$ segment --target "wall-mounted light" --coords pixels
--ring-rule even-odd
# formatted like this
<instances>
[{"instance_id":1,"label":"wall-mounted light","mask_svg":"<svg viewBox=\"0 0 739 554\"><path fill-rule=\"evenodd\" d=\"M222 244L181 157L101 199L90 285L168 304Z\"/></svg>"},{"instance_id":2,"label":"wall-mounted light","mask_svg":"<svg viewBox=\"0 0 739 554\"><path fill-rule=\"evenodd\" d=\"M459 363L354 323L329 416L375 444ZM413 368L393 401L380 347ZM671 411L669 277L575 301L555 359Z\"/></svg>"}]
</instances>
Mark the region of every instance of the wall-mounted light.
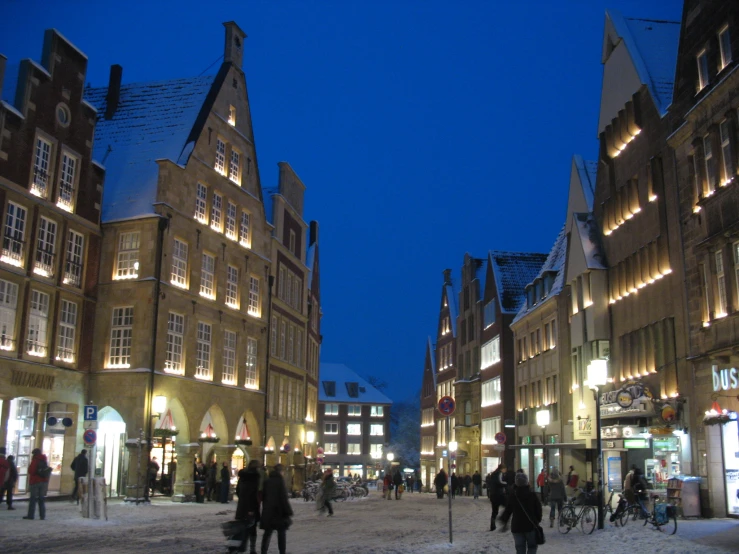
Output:
<instances>
[{"instance_id":1,"label":"wall-mounted light","mask_svg":"<svg viewBox=\"0 0 739 554\"><path fill-rule=\"evenodd\" d=\"M152 409L153 413L156 417L160 418L165 411L166 407L167 400L166 396L159 395L154 397L152 405Z\"/></svg>"},{"instance_id":2,"label":"wall-mounted light","mask_svg":"<svg viewBox=\"0 0 739 554\"><path fill-rule=\"evenodd\" d=\"M315 432L313 431L307 431L306 436L308 444L309 443L313 443L315 439Z\"/></svg>"},{"instance_id":3,"label":"wall-mounted light","mask_svg":"<svg viewBox=\"0 0 739 554\"><path fill-rule=\"evenodd\" d=\"M536 412L536 419L537 425L541 427L545 427L549 425L550 421L550 412L547 408Z\"/></svg>"}]
</instances>

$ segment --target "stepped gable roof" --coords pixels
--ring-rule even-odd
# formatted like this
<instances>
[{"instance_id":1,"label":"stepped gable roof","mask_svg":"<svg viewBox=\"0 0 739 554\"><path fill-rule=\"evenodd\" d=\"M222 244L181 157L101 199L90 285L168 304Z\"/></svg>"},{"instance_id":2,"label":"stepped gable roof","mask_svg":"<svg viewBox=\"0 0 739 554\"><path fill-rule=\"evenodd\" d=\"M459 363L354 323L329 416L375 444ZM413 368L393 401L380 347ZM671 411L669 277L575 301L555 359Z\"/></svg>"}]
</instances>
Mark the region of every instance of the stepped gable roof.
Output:
<instances>
[{"instance_id":1,"label":"stepped gable roof","mask_svg":"<svg viewBox=\"0 0 739 554\"><path fill-rule=\"evenodd\" d=\"M563 225L547 258L534 280L541 278L548 272L557 272L549 292L543 300L553 297L560 293L563 287L566 267L565 264L567 249L567 241L566 226ZM523 302L521 307L513 321L517 321L537 308L538 303L530 308L528 307L527 302Z\"/></svg>"},{"instance_id":2,"label":"stepped gable roof","mask_svg":"<svg viewBox=\"0 0 739 554\"><path fill-rule=\"evenodd\" d=\"M593 210L594 196L594 190L596 185L596 181L598 162L585 160L579 155L574 155L573 157L577 169L583 192L589 210Z\"/></svg>"},{"instance_id":3,"label":"stepped gable roof","mask_svg":"<svg viewBox=\"0 0 739 554\"><path fill-rule=\"evenodd\" d=\"M612 22L618 34L625 42L635 67L643 84L647 86L658 110L663 117L672 101L680 32L680 22L623 17L620 12L613 10L607 10L607 16Z\"/></svg>"},{"instance_id":4,"label":"stepped gable roof","mask_svg":"<svg viewBox=\"0 0 739 554\"><path fill-rule=\"evenodd\" d=\"M93 157L104 165L107 170L102 210L102 222L139 217L154 213L159 168L156 160L168 159L184 167L188 160L218 88L213 85L224 78L225 63L217 76L198 77L145 83L122 84L118 106L111 119L105 119L107 87L85 89L84 97L98 112L95 134ZM206 102L212 89L211 102Z\"/></svg>"},{"instance_id":5,"label":"stepped gable roof","mask_svg":"<svg viewBox=\"0 0 739 554\"><path fill-rule=\"evenodd\" d=\"M602 245L600 231L597 223L592 213L574 213L573 217L575 221L576 227L583 249L588 269L607 269L606 259Z\"/></svg>"},{"instance_id":6,"label":"stepped gable roof","mask_svg":"<svg viewBox=\"0 0 739 554\"><path fill-rule=\"evenodd\" d=\"M357 404L367 403L376 404L393 404L389 398L344 364L336 363L322 363L320 365L320 382L318 394L320 402L332 402L337 403L341 402ZM333 383L333 386L327 386L326 383ZM335 394L330 395L331 391Z\"/></svg>"},{"instance_id":7,"label":"stepped gable roof","mask_svg":"<svg viewBox=\"0 0 739 554\"><path fill-rule=\"evenodd\" d=\"M451 326L452 332L454 337L458 336L457 335L457 330L456 326L458 314L459 314L458 309L457 303L458 299L458 291L455 290L453 284L444 285L448 302L448 307L450 312Z\"/></svg>"},{"instance_id":8,"label":"stepped gable roof","mask_svg":"<svg viewBox=\"0 0 739 554\"><path fill-rule=\"evenodd\" d=\"M524 292L526 285L533 281L547 258L547 254L539 253L505 252L501 251L489 251L489 259L493 268L494 276L502 313L515 314L519 311L524 300Z\"/></svg>"}]
</instances>

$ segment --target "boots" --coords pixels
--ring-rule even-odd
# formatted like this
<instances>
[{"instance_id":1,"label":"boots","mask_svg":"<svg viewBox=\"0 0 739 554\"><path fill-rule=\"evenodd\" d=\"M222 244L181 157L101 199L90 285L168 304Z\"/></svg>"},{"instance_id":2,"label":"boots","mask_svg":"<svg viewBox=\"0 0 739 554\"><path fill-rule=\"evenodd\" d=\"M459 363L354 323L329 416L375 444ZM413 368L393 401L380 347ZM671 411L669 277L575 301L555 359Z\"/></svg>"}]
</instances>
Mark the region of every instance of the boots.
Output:
<instances>
[{"instance_id":1,"label":"boots","mask_svg":"<svg viewBox=\"0 0 739 554\"><path fill-rule=\"evenodd\" d=\"M490 531L495 531L496 528L495 519L494 517L491 517L490 527Z\"/></svg>"},{"instance_id":2,"label":"boots","mask_svg":"<svg viewBox=\"0 0 739 554\"><path fill-rule=\"evenodd\" d=\"M250 554L257 554L256 547L256 535L250 535L249 538Z\"/></svg>"}]
</instances>

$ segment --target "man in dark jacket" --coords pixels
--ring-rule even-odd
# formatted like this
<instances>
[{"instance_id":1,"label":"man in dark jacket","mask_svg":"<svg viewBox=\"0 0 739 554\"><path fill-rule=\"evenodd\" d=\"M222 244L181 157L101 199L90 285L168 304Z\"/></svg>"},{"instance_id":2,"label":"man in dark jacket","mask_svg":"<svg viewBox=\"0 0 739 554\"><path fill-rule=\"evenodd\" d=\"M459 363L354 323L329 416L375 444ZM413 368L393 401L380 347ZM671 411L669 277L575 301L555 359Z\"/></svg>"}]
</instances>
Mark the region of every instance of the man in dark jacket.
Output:
<instances>
[{"instance_id":1,"label":"man in dark jacket","mask_svg":"<svg viewBox=\"0 0 739 554\"><path fill-rule=\"evenodd\" d=\"M530 489L528 477L523 472L515 475L515 488L508 496L506 509L501 517L503 524L501 531L506 531L508 524L508 520L512 517L511 529L517 553L527 554L535 554L538 547L536 537L536 527L542 520L542 506L535 492Z\"/></svg>"},{"instance_id":2,"label":"man in dark jacket","mask_svg":"<svg viewBox=\"0 0 739 554\"><path fill-rule=\"evenodd\" d=\"M447 476L443 468L442 468L435 477L434 482L435 487L437 496L438 499L442 499L444 494L444 488L447 484Z\"/></svg>"},{"instance_id":3,"label":"man in dark jacket","mask_svg":"<svg viewBox=\"0 0 739 554\"><path fill-rule=\"evenodd\" d=\"M220 502L224 504L228 503L228 497L230 490L230 480L231 476L230 471L228 468L227 462L224 461L221 469L220 474L221 482L220 480L219 498Z\"/></svg>"},{"instance_id":4,"label":"man in dark jacket","mask_svg":"<svg viewBox=\"0 0 739 554\"><path fill-rule=\"evenodd\" d=\"M397 469L393 475L393 482L395 490L395 500L399 500L402 494L400 488L403 483L403 478L401 473L399 469Z\"/></svg>"},{"instance_id":5,"label":"man in dark jacket","mask_svg":"<svg viewBox=\"0 0 739 554\"><path fill-rule=\"evenodd\" d=\"M74 487L72 495L72 499L77 501L78 505L80 500L78 492L79 490L79 478L88 476L89 467L87 457L87 450L83 449L78 456L74 458L70 468L74 471Z\"/></svg>"},{"instance_id":6,"label":"man in dark jacket","mask_svg":"<svg viewBox=\"0 0 739 554\"><path fill-rule=\"evenodd\" d=\"M507 473L507 468L505 464L500 464L496 470L491 475L488 484L488 494L492 507L490 526L490 531L496 530L496 520L500 506L505 506L506 500L506 482L505 477Z\"/></svg>"},{"instance_id":7,"label":"man in dark jacket","mask_svg":"<svg viewBox=\"0 0 739 554\"><path fill-rule=\"evenodd\" d=\"M208 501L217 500L216 491L217 476L218 470L217 462L213 461L207 470L206 491L206 497Z\"/></svg>"},{"instance_id":8,"label":"man in dark jacket","mask_svg":"<svg viewBox=\"0 0 739 554\"><path fill-rule=\"evenodd\" d=\"M471 479L472 483L473 491L473 496L475 500L478 498L481 492L482 478L479 471L475 471Z\"/></svg>"},{"instance_id":9,"label":"man in dark jacket","mask_svg":"<svg viewBox=\"0 0 739 554\"><path fill-rule=\"evenodd\" d=\"M14 456L11 455L7 457L8 467L8 473L5 482L4 489L0 489L0 491L4 490L4 492L7 496L7 510L16 510L13 506L13 494L16 483L18 479L18 473ZM0 503L2 500L4 494L0 494Z\"/></svg>"},{"instance_id":10,"label":"man in dark jacket","mask_svg":"<svg viewBox=\"0 0 739 554\"><path fill-rule=\"evenodd\" d=\"M286 554L286 531L292 523L291 517L293 513L287 495L287 490L283 476L284 465L277 464L264 482L263 487L263 507L260 526L264 531L261 547L262 554L267 554L272 532L277 530L279 554Z\"/></svg>"},{"instance_id":11,"label":"man in dark jacket","mask_svg":"<svg viewBox=\"0 0 739 554\"><path fill-rule=\"evenodd\" d=\"M245 552L246 542L248 538L250 549L250 554L256 554L257 525L260 520L260 514L261 494L259 490L260 480L261 477L258 469L260 465L260 460L251 460L246 468L239 471L237 487L238 501L235 519L241 521L245 522L246 530L242 544L241 550Z\"/></svg>"}]
</instances>

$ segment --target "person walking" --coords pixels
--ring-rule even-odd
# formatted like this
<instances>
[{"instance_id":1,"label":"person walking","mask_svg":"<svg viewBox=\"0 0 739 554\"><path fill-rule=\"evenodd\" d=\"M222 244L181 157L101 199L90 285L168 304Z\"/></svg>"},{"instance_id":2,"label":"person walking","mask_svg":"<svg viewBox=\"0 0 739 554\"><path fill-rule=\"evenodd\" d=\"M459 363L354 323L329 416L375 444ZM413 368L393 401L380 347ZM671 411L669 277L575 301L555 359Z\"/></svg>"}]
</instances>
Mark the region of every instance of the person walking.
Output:
<instances>
[{"instance_id":1,"label":"person walking","mask_svg":"<svg viewBox=\"0 0 739 554\"><path fill-rule=\"evenodd\" d=\"M472 477L468 474L466 474L464 478L465 496L471 496L472 494Z\"/></svg>"},{"instance_id":2,"label":"person walking","mask_svg":"<svg viewBox=\"0 0 739 554\"><path fill-rule=\"evenodd\" d=\"M434 484L436 489L437 499L443 499L444 492L444 488L447 484L447 476L443 468L442 468L436 476L434 480Z\"/></svg>"},{"instance_id":3,"label":"person walking","mask_svg":"<svg viewBox=\"0 0 739 554\"><path fill-rule=\"evenodd\" d=\"M286 554L286 532L292 522L291 517L293 513L287 495L287 490L283 475L284 468L283 464L277 464L263 483L263 506L260 526L264 531L261 546L261 554L268 554L271 536L273 531L277 531L279 554Z\"/></svg>"},{"instance_id":4,"label":"person walking","mask_svg":"<svg viewBox=\"0 0 739 554\"><path fill-rule=\"evenodd\" d=\"M550 521L550 528L552 528L557 514L562 512L564 502L567 497L565 486L558 469L554 468L549 476L547 480L548 493L548 497L550 508L550 513L549 517Z\"/></svg>"},{"instance_id":5,"label":"person walking","mask_svg":"<svg viewBox=\"0 0 739 554\"><path fill-rule=\"evenodd\" d=\"M537 477L536 481L541 497L541 501L544 505L547 501L547 480L548 474L546 468L542 468L540 473Z\"/></svg>"},{"instance_id":6,"label":"person walking","mask_svg":"<svg viewBox=\"0 0 739 554\"><path fill-rule=\"evenodd\" d=\"M151 491L151 496L153 496L156 486L156 481L157 477L160 467L156 457L152 457L148 465L148 470L149 488Z\"/></svg>"},{"instance_id":7,"label":"person walking","mask_svg":"<svg viewBox=\"0 0 739 554\"><path fill-rule=\"evenodd\" d=\"M632 465L624 480L623 485L624 496L629 503L635 503L635 496L633 488L634 478L634 472L638 466Z\"/></svg>"},{"instance_id":8,"label":"person walking","mask_svg":"<svg viewBox=\"0 0 739 554\"><path fill-rule=\"evenodd\" d=\"M507 488L505 476L507 472L507 466L504 464L500 464L495 471L491 474L488 486L488 494L492 509L490 523L490 531L495 531L496 527L496 520L501 506L505 507L506 503L506 490Z\"/></svg>"},{"instance_id":9,"label":"person walking","mask_svg":"<svg viewBox=\"0 0 739 554\"><path fill-rule=\"evenodd\" d=\"M569 466L569 471L567 477L566 485L570 490L571 494L575 494L575 490L579 483L579 476L577 472L573 466Z\"/></svg>"},{"instance_id":10,"label":"person walking","mask_svg":"<svg viewBox=\"0 0 739 554\"><path fill-rule=\"evenodd\" d=\"M217 462L214 460L209 466L207 471L206 492L206 496L208 501L215 501L217 498L217 492L216 487L217 481L218 469Z\"/></svg>"},{"instance_id":11,"label":"person walking","mask_svg":"<svg viewBox=\"0 0 739 554\"><path fill-rule=\"evenodd\" d=\"M387 500L391 500L391 493L393 486L392 477L390 473L386 472L383 479L383 497Z\"/></svg>"},{"instance_id":12,"label":"person walking","mask_svg":"<svg viewBox=\"0 0 739 554\"><path fill-rule=\"evenodd\" d=\"M45 519L46 512L45 507L45 497L47 492L49 477L51 473L51 468L49 467L47 458L38 447L32 450L32 459L28 471L30 485L29 490L29 505L27 515L23 519L33 520L35 516L36 503L39 507L39 515L41 520Z\"/></svg>"},{"instance_id":13,"label":"person walking","mask_svg":"<svg viewBox=\"0 0 739 554\"><path fill-rule=\"evenodd\" d=\"M408 490L411 494L413 493L414 483L415 480L413 474L409 474L408 478L407 479L407 486Z\"/></svg>"},{"instance_id":14,"label":"person walking","mask_svg":"<svg viewBox=\"0 0 739 554\"><path fill-rule=\"evenodd\" d=\"M403 478L401 473L399 469L396 469L393 476L393 483L395 490L395 499L398 500L402 497L403 488L402 490L403 482Z\"/></svg>"},{"instance_id":15,"label":"person walking","mask_svg":"<svg viewBox=\"0 0 739 554\"><path fill-rule=\"evenodd\" d=\"M473 491L473 499L477 500L481 493L482 478L479 471L475 471L471 479L472 483Z\"/></svg>"},{"instance_id":16,"label":"person walking","mask_svg":"<svg viewBox=\"0 0 739 554\"><path fill-rule=\"evenodd\" d=\"M322 505L320 509L320 514L323 514L327 509L329 517L332 517L334 514L331 502L335 496L336 484L332 470L328 469L324 475L321 486L322 490Z\"/></svg>"},{"instance_id":17,"label":"person walking","mask_svg":"<svg viewBox=\"0 0 739 554\"><path fill-rule=\"evenodd\" d=\"M456 472L451 473L450 484L450 491L449 491L453 499L455 498L457 493L457 489L459 485L459 480L456 474Z\"/></svg>"},{"instance_id":18,"label":"person walking","mask_svg":"<svg viewBox=\"0 0 739 554\"><path fill-rule=\"evenodd\" d=\"M80 501L79 494L79 479L88 475L89 467L87 456L87 450L83 449L78 456L73 459L71 467L74 473L74 488L72 494L72 500L77 502L78 505Z\"/></svg>"},{"instance_id":19,"label":"person walking","mask_svg":"<svg viewBox=\"0 0 739 554\"><path fill-rule=\"evenodd\" d=\"M18 478L18 473L14 457L11 455L6 458L7 467L5 475L0 482L0 503L5 496L7 498L6 502L8 510L14 510L13 505L13 498L14 488ZM4 454L0 454L0 460L4 459ZM0 452L4 452L4 448L0 448Z\"/></svg>"},{"instance_id":20,"label":"person walking","mask_svg":"<svg viewBox=\"0 0 739 554\"><path fill-rule=\"evenodd\" d=\"M0 501L1 501L7 488L7 483L10 476L10 468L9 464L8 459L6 459L6 447L0 447Z\"/></svg>"},{"instance_id":21,"label":"person walking","mask_svg":"<svg viewBox=\"0 0 739 554\"><path fill-rule=\"evenodd\" d=\"M238 476L237 488L238 500L235 519L244 522L246 527L243 541L239 551L246 552L246 545L248 540L250 550L249 554L256 554L257 526L260 520L260 511L261 495L259 490L260 482L260 474L258 470L260 464L259 460L254 459L250 461L247 467L239 471Z\"/></svg>"},{"instance_id":22,"label":"person walking","mask_svg":"<svg viewBox=\"0 0 739 554\"><path fill-rule=\"evenodd\" d=\"M537 553L536 527L542 518L542 506L536 493L532 491L529 485L529 480L525 473L518 473L515 477L515 488L508 496L506 508L501 518L503 525L500 531L506 531L508 524L508 520L512 518L511 529L517 554L533 554Z\"/></svg>"},{"instance_id":23,"label":"person walking","mask_svg":"<svg viewBox=\"0 0 739 554\"><path fill-rule=\"evenodd\" d=\"M219 492L219 497L220 503L227 504L230 490L230 481L231 475L226 461L222 462L222 467L220 471L221 484Z\"/></svg>"}]
</instances>

